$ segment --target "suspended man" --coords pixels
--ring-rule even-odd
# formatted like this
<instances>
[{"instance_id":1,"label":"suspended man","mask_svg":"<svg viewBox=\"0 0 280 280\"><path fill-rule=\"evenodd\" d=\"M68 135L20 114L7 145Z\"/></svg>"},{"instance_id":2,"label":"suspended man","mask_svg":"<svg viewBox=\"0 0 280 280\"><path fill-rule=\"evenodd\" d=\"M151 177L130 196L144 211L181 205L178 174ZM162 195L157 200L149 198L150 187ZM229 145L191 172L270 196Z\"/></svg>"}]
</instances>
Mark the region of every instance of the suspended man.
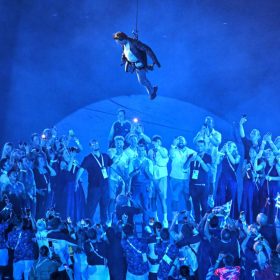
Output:
<instances>
[{"instance_id":1,"label":"suspended man","mask_svg":"<svg viewBox=\"0 0 280 280\"><path fill-rule=\"evenodd\" d=\"M152 100L156 97L158 88L157 86L152 86L151 82L146 78L146 71L153 70L155 63L159 67L161 66L156 56L150 47L146 45L140 41L132 38L128 36L123 32L116 32L113 36L114 40L121 46L123 51L122 54L122 61L125 66L125 72L129 72L131 73L136 72L139 83L145 87L148 93L151 100ZM149 65L147 59L147 55L153 60L153 64Z\"/></svg>"}]
</instances>

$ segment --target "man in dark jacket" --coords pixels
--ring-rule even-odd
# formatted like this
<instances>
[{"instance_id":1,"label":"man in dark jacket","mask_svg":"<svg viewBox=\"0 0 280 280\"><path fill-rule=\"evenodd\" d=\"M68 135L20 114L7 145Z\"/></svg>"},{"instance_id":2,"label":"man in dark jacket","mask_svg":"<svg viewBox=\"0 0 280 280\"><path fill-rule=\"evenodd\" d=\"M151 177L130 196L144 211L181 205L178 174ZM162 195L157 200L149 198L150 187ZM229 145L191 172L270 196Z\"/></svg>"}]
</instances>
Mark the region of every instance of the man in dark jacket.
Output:
<instances>
[{"instance_id":1,"label":"man in dark jacket","mask_svg":"<svg viewBox=\"0 0 280 280\"><path fill-rule=\"evenodd\" d=\"M155 64L160 68L160 64L154 53L150 47L135 39L128 37L125 33L121 32L117 32L112 36L116 42L121 45L123 51L122 54L122 61L125 65L125 71L133 73L135 71L137 75L139 83L145 87L149 95L151 100L155 98L157 93L157 86L152 86L151 82L147 79L146 74L147 70L152 70ZM153 63L152 65L148 65L147 60L147 55L152 59Z\"/></svg>"}]
</instances>

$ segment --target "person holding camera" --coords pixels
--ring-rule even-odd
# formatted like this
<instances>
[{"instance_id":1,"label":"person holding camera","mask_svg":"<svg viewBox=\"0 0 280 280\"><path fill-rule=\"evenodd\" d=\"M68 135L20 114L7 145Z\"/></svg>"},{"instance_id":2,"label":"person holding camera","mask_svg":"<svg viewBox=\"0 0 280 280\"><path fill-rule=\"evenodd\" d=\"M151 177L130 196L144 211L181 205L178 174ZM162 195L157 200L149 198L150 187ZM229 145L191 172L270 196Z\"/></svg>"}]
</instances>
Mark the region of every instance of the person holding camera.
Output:
<instances>
[{"instance_id":1,"label":"person holding camera","mask_svg":"<svg viewBox=\"0 0 280 280\"><path fill-rule=\"evenodd\" d=\"M213 189L213 193L215 196L216 190L217 168L218 150L220 145L222 141L222 137L221 133L214 128L215 126L214 120L212 117L208 116L205 119L204 123L200 131L198 132L193 141L195 143L199 140L205 140L206 152L211 156L212 160L211 167L209 174L209 180L210 188Z\"/></svg>"},{"instance_id":2,"label":"person holding camera","mask_svg":"<svg viewBox=\"0 0 280 280\"><path fill-rule=\"evenodd\" d=\"M237 191L238 189L237 176L236 172L239 165L240 160L240 156L238 152L236 144L232 141L228 141L224 146L219 153L219 161L222 166L221 173L218 183L217 192L215 203L215 205L221 206L230 201L231 201L231 209L230 216L237 220L239 216L238 199L238 195Z\"/></svg>"},{"instance_id":3,"label":"person holding camera","mask_svg":"<svg viewBox=\"0 0 280 280\"><path fill-rule=\"evenodd\" d=\"M241 118L239 124L239 131L242 142L244 149L244 159L248 161L249 159L250 161L249 152L250 148L253 147L258 153L260 148L259 141L261 138L260 132L259 130L255 128L250 132L249 139L246 136L244 128L244 125L247 121L247 115L244 114Z\"/></svg>"},{"instance_id":4,"label":"person holding camera","mask_svg":"<svg viewBox=\"0 0 280 280\"><path fill-rule=\"evenodd\" d=\"M185 169L184 166L187 160L194 152L193 150L187 147L186 139L182 136L177 136L174 140L169 152L169 156L172 162L171 164L170 181L170 185L172 196L172 200L171 204L173 215L174 216L179 209L179 201L184 197L186 208L187 212L189 213L191 209L190 197L189 190L189 169Z\"/></svg>"},{"instance_id":5,"label":"person holding camera","mask_svg":"<svg viewBox=\"0 0 280 280\"><path fill-rule=\"evenodd\" d=\"M260 200L261 182L260 178L263 160L257 157L257 152L252 146L249 151L249 161L245 160L243 163L242 171L243 179L243 187L241 207L241 211L244 211L246 215L246 221L250 224L254 222L260 210Z\"/></svg>"},{"instance_id":6,"label":"person holding camera","mask_svg":"<svg viewBox=\"0 0 280 280\"><path fill-rule=\"evenodd\" d=\"M47 210L52 204L53 196L52 197L53 192L51 182L51 177L56 176L56 173L54 169L50 166L44 153L38 153L36 157L34 162L34 166L33 170L36 187L36 216L37 218L41 218L45 217L45 214Z\"/></svg>"}]
</instances>

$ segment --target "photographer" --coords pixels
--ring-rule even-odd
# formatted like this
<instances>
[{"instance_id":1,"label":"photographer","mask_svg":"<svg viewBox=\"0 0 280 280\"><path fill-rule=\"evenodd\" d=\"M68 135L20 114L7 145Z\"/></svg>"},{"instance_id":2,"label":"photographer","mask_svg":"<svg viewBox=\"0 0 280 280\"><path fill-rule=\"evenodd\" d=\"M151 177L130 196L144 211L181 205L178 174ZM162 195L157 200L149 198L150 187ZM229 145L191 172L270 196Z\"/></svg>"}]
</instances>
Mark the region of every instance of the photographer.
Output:
<instances>
[{"instance_id":1,"label":"photographer","mask_svg":"<svg viewBox=\"0 0 280 280\"><path fill-rule=\"evenodd\" d=\"M219 153L219 161L222 166L221 174L218 183L216 199L215 204L220 206L232 200L230 216L235 219L238 219L239 214L238 205L238 198L237 191L238 187L237 180L237 176L236 172L239 165L240 160L240 156L238 152L236 144L232 141L228 141L224 146Z\"/></svg>"},{"instance_id":2,"label":"photographer","mask_svg":"<svg viewBox=\"0 0 280 280\"><path fill-rule=\"evenodd\" d=\"M56 173L54 169L48 164L46 156L44 153L39 153L36 157L34 163L34 169L33 167L34 176L36 187L36 218L40 218L44 217L47 209L51 204L52 202L52 195L51 178L52 176L56 176Z\"/></svg>"},{"instance_id":3,"label":"photographer","mask_svg":"<svg viewBox=\"0 0 280 280\"><path fill-rule=\"evenodd\" d=\"M195 143L200 140L206 141L205 142L206 148L206 152L212 157L211 171L209 174L210 187L213 191L214 195L216 192L216 185L215 187L217 176L217 160L218 152L219 144L220 146L222 140L222 136L221 133L214 129L215 124L213 118L209 116L208 115L205 119L204 123L200 131L198 132L193 141Z\"/></svg>"}]
</instances>

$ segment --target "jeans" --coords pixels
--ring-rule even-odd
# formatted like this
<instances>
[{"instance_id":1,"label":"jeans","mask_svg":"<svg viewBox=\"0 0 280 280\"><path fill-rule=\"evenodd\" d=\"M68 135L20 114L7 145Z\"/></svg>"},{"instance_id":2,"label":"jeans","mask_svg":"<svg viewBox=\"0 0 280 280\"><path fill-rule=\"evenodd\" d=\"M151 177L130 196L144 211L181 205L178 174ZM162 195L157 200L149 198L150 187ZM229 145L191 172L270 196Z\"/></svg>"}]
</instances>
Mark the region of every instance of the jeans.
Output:
<instances>
[{"instance_id":1,"label":"jeans","mask_svg":"<svg viewBox=\"0 0 280 280\"><path fill-rule=\"evenodd\" d=\"M202 215L203 216L206 213L207 209L207 205L208 195L209 193L207 184L203 185L198 185L191 183L190 186L190 194L192 198L194 213L196 223L199 223ZM201 211L200 212L200 207L203 210Z\"/></svg>"},{"instance_id":2,"label":"jeans","mask_svg":"<svg viewBox=\"0 0 280 280\"><path fill-rule=\"evenodd\" d=\"M92 219L98 205L99 203L100 207L100 220L102 224L105 224L107 220L107 213L109 201L109 197L108 184L109 183L105 182L97 187L89 186L87 201L86 210L86 214L88 218Z\"/></svg>"}]
</instances>

